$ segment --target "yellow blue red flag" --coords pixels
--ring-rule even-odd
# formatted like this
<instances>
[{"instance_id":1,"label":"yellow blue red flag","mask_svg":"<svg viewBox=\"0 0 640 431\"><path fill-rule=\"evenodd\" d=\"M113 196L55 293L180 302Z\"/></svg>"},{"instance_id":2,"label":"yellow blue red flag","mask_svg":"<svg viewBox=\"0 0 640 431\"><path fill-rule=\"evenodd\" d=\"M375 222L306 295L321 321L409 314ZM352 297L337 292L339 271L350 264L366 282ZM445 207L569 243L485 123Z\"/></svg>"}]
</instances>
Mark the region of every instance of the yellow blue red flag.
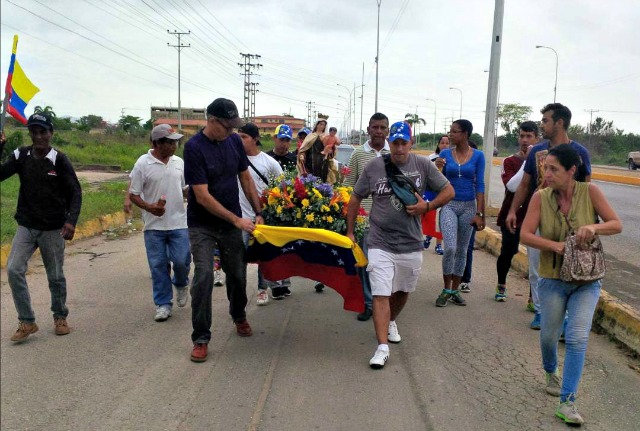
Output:
<instances>
[{"instance_id":1,"label":"yellow blue red flag","mask_svg":"<svg viewBox=\"0 0 640 431\"><path fill-rule=\"evenodd\" d=\"M368 263L361 248L347 237L328 230L293 227L284 227L257 225L247 251L247 261L257 263L266 279L275 281L294 276L302 276L322 283L338 292L344 298L344 309L357 312L364 312L364 297L361 283L355 267L363 267Z\"/></svg>"},{"instance_id":2,"label":"yellow blue red flag","mask_svg":"<svg viewBox=\"0 0 640 431\"><path fill-rule=\"evenodd\" d=\"M29 79L26 75L16 59L18 36L14 35L12 54L5 89L5 96L8 101L6 112L11 115L23 124L27 124L27 117L24 112L28 103L39 90Z\"/></svg>"}]
</instances>

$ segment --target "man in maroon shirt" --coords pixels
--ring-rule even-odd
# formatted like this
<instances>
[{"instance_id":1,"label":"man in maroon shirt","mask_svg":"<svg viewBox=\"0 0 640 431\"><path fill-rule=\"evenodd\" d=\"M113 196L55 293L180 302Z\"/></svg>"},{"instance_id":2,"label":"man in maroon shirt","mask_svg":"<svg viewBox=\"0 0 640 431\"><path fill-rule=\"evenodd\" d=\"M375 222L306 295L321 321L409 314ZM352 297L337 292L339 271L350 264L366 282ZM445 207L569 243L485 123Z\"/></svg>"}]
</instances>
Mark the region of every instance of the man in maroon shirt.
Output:
<instances>
[{"instance_id":1,"label":"man in maroon shirt","mask_svg":"<svg viewBox=\"0 0 640 431\"><path fill-rule=\"evenodd\" d=\"M499 302L505 302L507 297L506 288L506 278L510 268L513 256L518 252L520 229L527 209L530 195L516 213L517 219L517 225L513 234L507 227L505 221L507 215L514 197L515 193L510 191L507 187L507 183L516 175L524 163L527 157L530 148L538 142L538 127L536 123L532 121L525 121L520 125L518 138L519 150L518 152L506 158L503 163L502 180L505 186L505 195L497 220L497 225L501 228L502 239L501 253L497 261L497 268L498 282L495 295L495 300ZM511 189L516 189L517 185Z\"/></svg>"}]
</instances>

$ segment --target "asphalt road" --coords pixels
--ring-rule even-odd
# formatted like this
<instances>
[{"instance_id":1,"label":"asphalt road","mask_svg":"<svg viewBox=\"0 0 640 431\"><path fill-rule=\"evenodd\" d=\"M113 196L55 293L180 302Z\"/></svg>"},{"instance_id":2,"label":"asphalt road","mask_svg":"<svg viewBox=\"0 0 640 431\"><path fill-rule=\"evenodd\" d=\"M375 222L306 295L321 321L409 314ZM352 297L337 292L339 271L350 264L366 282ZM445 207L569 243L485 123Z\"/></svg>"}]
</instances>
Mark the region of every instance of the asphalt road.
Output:
<instances>
[{"instance_id":1,"label":"asphalt road","mask_svg":"<svg viewBox=\"0 0 640 431\"><path fill-rule=\"evenodd\" d=\"M638 227L640 223L640 187L601 181L593 181L603 192L623 223L623 231L620 235L602 237L607 263L607 274L604 280L603 287L608 291L634 307L636 310L640 310L640 231ZM500 207L504 194L504 187L500 178L501 167L495 165L492 172L489 201L491 206ZM495 224L495 218L491 218L488 226L500 232L500 230Z\"/></svg>"},{"instance_id":2,"label":"asphalt road","mask_svg":"<svg viewBox=\"0 0 640 431\"><path fill-rule=\"evenodd\" d=\"M329 289L317 295L310 280L295 278L292 297L256 308L253 288L247 312L255 333L252 338L238 338L229 319L224 287L214 291L214 326L209 361L199 364L190 362L190 307L175 310L169 321L156 324L142 236L137 233L128 238L106 241L102 237L77 242L67 248L66 274L68 279L71 335L55 337L49 310L49 295L39 257L32 260L29 282L40 331L23 344L14 346L9 339L16 327L16 315L4 272L0 288L1 420L3 430L274 430L566 430L566 426L552 415L558 399L545 395L537 332L527 328L532 314L524 310L528 286L518 274L509 276L509 300L505 303L494 303L495 258L479 250L475 254L473 291L465 296L469 306L437 308L433 304L441 285L441 258L427 249L419 285L397 322L403 343L391 346L391 358L383 370L371 370L367 365L376 345L371 322L357 322L354 313L344 311L339 296ZM640 422L640 363L624 354L603 335L591 334L578 405L587 423L583 430L637 430ZM256 266L249 266L249 286L256 286Z\"/></svg>"}]
</instances>

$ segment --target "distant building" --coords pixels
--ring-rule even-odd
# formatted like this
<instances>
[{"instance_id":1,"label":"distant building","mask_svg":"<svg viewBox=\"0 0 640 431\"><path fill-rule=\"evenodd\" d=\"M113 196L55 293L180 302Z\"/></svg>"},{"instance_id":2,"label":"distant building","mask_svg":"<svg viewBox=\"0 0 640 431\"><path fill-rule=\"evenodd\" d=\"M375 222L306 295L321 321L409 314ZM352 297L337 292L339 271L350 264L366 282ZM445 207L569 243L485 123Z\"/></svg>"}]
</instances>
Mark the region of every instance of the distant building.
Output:
<instances>
[{"instance_id":1,"label":"distant building","mask_svg":"<svg viewBox=\"0 0 640 431\"><path fill-rule=\"evenodd\" d=\"M287 124L293 129L294 135L301 129L305 127L305 120L286 115L267 115L265 116L256 116L253 121L260 131L261 135L273 135L278 125L283 124ZM206 125L206 118L205 109L189 108L182 108L182 132L186 135L193 135ZM163 124L168 124L177 129L178 127L178 107L171 107L151 106L151 116L154 125Z\"/></svg>"},{"instance_id":2,"label":"distant building","mask_svg":"<svg viewBox=\"0 0 640 431\"><path fill-rule=\"evenodd\" d=\"M292 128L294 135L297 134L298 130L304 128L306 121L303 119L299 119L292 116L284 115L267 115L265 116L256 116L253 121L260 131L261 135L273 135L278 125L283 124L287 124Z\"/></svg>"}]
</instances>

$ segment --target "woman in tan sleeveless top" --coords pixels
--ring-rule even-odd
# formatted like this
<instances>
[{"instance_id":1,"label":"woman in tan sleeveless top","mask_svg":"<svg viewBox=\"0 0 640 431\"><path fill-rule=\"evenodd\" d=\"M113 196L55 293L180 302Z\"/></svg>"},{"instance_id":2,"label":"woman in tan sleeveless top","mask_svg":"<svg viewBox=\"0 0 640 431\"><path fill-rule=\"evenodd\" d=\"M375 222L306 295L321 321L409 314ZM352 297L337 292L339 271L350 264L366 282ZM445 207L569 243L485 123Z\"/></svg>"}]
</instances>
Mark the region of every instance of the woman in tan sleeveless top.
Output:
<instances>
[{"instance_id":1,"label":"woman in tan sleeveless top","mask_svg":"<svg viewBox=\"0 0 640 431\"><path fill-rule=\"evenodd\" d=\"M545 390L550 394L561 397L555 415L568 423L581 425L584 421L575 408L575 399L582 373L593 314L599 298L601 284L600 280L579 285L561 281L560 274L566 238L571 228L575 231L578 244L589 244L595 235L613 235L621 232L622 224L600 189L593 184L574 181L574 176L580 163L579 155L569 144L562 144L550 150L545 160L544 180L548 187L535 193L531 200L521 230L521 243L540 250L539 281L538 285L541 308L541 323L540 344L547 385ZM562 378L558 375L557 352L558 340L562 330L565 313L569 316L565 334L566 350ZM540 236L536 236L536 229L540 229ZM599 217L603 222L597 223Z\"/></svg>"}]
</instances>

